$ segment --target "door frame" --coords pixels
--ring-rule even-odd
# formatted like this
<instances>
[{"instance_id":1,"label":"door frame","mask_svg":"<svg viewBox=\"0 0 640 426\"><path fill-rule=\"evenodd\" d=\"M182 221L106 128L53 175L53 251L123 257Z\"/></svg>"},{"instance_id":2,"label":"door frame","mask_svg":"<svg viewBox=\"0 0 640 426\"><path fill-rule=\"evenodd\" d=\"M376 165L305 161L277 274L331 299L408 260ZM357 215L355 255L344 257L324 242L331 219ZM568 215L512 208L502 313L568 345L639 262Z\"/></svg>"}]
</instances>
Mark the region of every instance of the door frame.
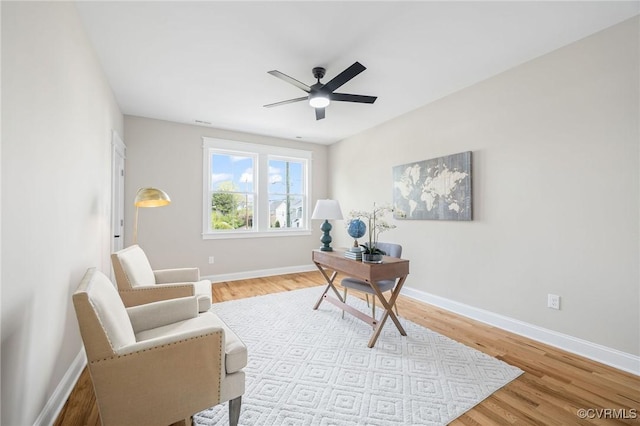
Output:
<instances>
[{"instance_id":1,"label":"door frame","mask_svg":"<svg viewBox=\"0 0 640 426\"><path fill-rule=\"evenodd\" d=\"M124 248L125 237L124 232L124 218L125 205L124 194L125 172L126 146L117 131L113 129L112 134L112 205L111 214L111 253Z\"/></svg>"}]
</instances>

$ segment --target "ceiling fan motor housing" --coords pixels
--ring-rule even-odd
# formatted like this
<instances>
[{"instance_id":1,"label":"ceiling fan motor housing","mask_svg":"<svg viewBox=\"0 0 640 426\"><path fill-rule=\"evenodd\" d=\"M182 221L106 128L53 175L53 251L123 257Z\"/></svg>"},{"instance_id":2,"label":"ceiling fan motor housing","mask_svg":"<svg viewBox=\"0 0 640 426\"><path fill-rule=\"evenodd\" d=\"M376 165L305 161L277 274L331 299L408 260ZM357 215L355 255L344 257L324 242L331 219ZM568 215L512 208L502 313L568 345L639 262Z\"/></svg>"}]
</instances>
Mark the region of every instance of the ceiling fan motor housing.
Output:
<instances>
[{"instance_id":1,"label":"ceiling fan motor housing","mask_svg":"<svg viewBox=\"0 0 640 426\"><path fill-rule=\"evenodd\" d=\"M322 67L314 67L312 70L314 78L315 78L318 80L322 79L325 75L326 71L326 69Z\"/></svg>"}]
</instances>

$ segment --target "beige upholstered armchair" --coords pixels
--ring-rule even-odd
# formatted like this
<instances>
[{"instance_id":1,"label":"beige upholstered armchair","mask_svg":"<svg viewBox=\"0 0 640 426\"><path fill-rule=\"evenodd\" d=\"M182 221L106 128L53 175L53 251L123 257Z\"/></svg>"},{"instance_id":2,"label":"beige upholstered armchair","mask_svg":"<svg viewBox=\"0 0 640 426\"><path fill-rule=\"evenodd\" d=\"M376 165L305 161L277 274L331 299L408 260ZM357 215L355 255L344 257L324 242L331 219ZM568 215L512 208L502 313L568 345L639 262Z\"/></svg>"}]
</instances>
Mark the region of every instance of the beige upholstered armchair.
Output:
<instances>
[{"instance_id":1,"label":"beige upholstered armchair","mask_svg":"<svg viewBox=\"0 0 640 426\"><path fill-rule=\"evenodd\" d=\"M145 253L138 245L132 245L111 255L113 267L120 296L127 307L168 299L195 295L198 299L199 312L205 312L210 308L212 300L211 282L207 280L200 280L199 268L186 268L153 270Z\"/></svg>"},{"instance_id":2,"label":"beige upholstered armchair","mask_svg":"<svg viewBox=\"0 0 640 426\"><path fill-rule=\"evenodd\" d=\"M189 297L167 300L126 308L110 280L103 274L93 268L88 270L72 297L87 357L101 419L103 425L167 425L187 418L187 425L194 414L229 400L230 425L237 425L240 412L241 398L245 389L245 375L243 369L247 362L247 347L213 312L197 313L197 298Z\"/></svg>"}]
</instances>

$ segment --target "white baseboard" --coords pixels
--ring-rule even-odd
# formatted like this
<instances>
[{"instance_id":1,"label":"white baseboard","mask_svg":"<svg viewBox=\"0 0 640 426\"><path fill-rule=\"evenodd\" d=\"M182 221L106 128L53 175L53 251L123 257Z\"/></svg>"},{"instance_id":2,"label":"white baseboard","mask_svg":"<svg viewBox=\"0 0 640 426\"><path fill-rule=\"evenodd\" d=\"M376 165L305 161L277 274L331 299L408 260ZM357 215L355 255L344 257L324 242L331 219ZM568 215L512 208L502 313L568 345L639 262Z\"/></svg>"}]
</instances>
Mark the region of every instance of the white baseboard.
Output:
<instances>
[{"instance_id":1,"label":"white baseboard","mask_svg":"<svg viewBox=\"0 0 640 426\"><path fill-rule=\"evenodd\" d=\"M418 300L487 324L541 342L627 372L640 376L640 357L598 344L534 325L515 319L498 314L408 287L403 287L402 295Z\"/></svg>"},{"instance_id":2,"label":"white baseboard","mask_svg":"<svg viewBox=\"0 0 640 426\"><path fill-rule=\"evenodd\" d=\"M34 422L34 426L46 426L54 424L58 416L62 410L70 394L77 382L79 377L87 363L85 351L83 347L75 358L38 417Z\"/></svg>"},{"instance_id":3,"label":"white baseboard","mask_svg":"<svg viewBox=\"0 0 640 426\"><path fill-rule=\"evenodd\" d=\"M208 279L213 283L232 281L278 275L315 271L318 268L313 264L308 265L303 265L260 270L246 271L237 273L203 276L202 279Z\"/></svg>"}]
</instances>

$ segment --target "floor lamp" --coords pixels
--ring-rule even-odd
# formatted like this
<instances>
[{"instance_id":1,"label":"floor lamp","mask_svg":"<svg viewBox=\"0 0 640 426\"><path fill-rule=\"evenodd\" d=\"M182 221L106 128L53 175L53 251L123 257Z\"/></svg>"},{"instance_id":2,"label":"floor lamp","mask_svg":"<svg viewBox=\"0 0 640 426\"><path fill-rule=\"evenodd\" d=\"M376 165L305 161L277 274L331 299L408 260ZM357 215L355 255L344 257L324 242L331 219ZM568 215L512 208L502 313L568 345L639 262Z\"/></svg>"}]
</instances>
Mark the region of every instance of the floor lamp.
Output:
<instances>
[{"instance_id":1,"label":"floor lamp","mask_svg":"<svg viewBox=\"0 0 640 426\"><path fill-rule=\"evenodd\" d=\"M136 208L135 214L134 231L133 243L137 245L138 216L138 209L141 207L158 207L165 206L171 203L170 197L162 190L155 188L140 188L138 191L134 200L134 204Z\"/></svg>"},{"instance_id":2,"label":"floor lamp","mask_svg":"<svg viewBox=\"0 0 640 426\"><path fill-rule=\"evenodd\" d=\"M329 233L333 226L327 221L331 219L338 220L342 220L343 217L340 206L337 200L324 199L322 200L318 200L312 215L311 219L324 219L324 222L321 227L323 234L321 241L324 245L319 249L322 251L334 251L330 245L332 239Z\"/></svg>"}]
</instances>

